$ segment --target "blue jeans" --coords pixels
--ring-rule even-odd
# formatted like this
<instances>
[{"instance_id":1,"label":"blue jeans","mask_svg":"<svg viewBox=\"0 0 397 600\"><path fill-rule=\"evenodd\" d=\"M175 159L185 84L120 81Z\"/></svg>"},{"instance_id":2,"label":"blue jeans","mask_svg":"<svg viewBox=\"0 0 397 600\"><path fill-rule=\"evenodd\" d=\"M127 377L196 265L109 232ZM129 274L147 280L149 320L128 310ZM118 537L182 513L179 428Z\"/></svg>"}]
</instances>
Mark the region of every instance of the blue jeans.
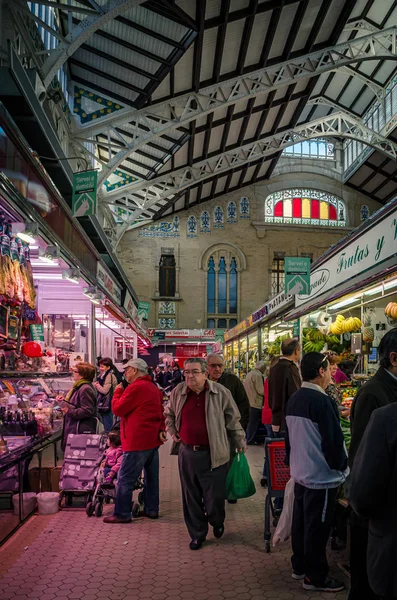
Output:
<instances>
[{"instance_id":1,"label":"blue jeans","mask_svg":"<svg viewBox=\"0 0 397 600\"><path fill-rule=\"evenodd\" d=\"M117 490L114 514L117 518L126 519L131 518L132 496L136 483L143 469L144 471L144 500L145 512L149 514L158 514L159 510L159 457L158 448L148 450L124 452L117 480Z\"/></svg>"},{"instance_id":2,"label":"blue jeans","mask_svg":"<svg viewBox=\"0 0 397 600\"><path fill-rule=\"evenodd\" d=\"M103 424L106 433L108 434L111 430L113 426L113 422L114 418L113 414L110 410L108 413L99 413L99 415L100 419Z\"/></svg>"}]
</instances>

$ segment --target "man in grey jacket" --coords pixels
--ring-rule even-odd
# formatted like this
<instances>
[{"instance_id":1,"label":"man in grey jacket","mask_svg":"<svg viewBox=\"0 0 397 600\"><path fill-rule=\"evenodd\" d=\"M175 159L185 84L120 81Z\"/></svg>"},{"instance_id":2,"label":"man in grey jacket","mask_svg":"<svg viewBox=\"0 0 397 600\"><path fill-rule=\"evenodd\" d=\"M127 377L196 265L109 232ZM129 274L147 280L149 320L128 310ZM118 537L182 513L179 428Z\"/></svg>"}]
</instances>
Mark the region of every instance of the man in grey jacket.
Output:
<instances>
[{"instance_id":1,"label":"man in grey jacket","mask_svg":"<svg viewBox=\"0 0 397 600\"><path fill-rule=\"evenodd\" d=\"M184 519L191 538L190 550L200 549L208 534L208 522L212 525L215 537L222 537L224 530L226 486L226 478L230 453L230 443L240 452L245 451L244 431L240 423L240 414L230 392L223 386L207 379L207 364L203 359L195 358L186 360L184 372L186 383L181 383L173 390L165 410L166 427L174 442L171 454L175 453L178 445L178 460L182 491Z\"/></svg>"},{"instance_id":2,"label":"man in grey jacket","mask_svg":"<svg viewBox=\"0 0 397 600\"><path fill-rule=\"evenodd\" d=\"M261 418L264 401L264 374L266 369L266 365L264 361L259 361L251 371L247 375L244 382L244 387L248 396L250 405L250 414L249 423L247 429L247 444L253 444L261 422Z\"/></svg>"}]
</instances>

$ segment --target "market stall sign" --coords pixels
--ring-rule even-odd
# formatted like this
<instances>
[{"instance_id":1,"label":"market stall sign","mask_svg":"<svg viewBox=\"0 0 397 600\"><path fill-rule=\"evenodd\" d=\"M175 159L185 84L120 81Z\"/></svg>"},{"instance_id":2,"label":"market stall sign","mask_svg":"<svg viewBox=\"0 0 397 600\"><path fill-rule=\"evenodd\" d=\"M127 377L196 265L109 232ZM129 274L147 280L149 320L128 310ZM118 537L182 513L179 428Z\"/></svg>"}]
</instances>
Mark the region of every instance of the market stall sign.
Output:
<instances>
[{"instance_id":1,"label":"market stall sign","mask_svg":"<svg viewBox=\"0 0 397 600\"><path fill-rule=\"evenodd\" d=\"M148 320L149 316L150 307L150 303L148 302L140 301L138 305L138 317L140 317L145 320Z\"/></svg>"},{"instance_id":2,"label":"market stall sign","mask_svg":"<svg viewBox=\"0 0 397 600\"><path fill-rule=\"evenodd\" d=\"M295 306L299 307L341 284L369 270L374 270L387 260L397 253L397 209L370 229L364 232L348 245L323 264L311 274L310 293L306 295L295 295Z\"/></svg>"},{"instance_id":3,"label":"market stall sign","mask_svg":"<svg viewBox=\"0 0 397 600\"><path fill-rule=\"evenodd\" d=\"M138 312L137 308L128 290L126 290L126 292L123 306L127 313L132 319L136 319L137 318Z\"/></svg>"},{"instance_id":4,"label":"market stall sign","mask_svg":"<svg viewBox=\"0 0 397 600\"><path fill-rule=\"evenodd\" d=\"M30 334L32 341L43 341L44 343L44 334L43 325L41 324L33 324L31 325L30 326Z\"/></svg>"},{"instance_id":5,"label":"market stall sign","mask_svg":"<svg viewBox=\"0 0 397 600\"><path fill-rule=\"evenodd\" d=\"M149 337L158 336L159 340L172 339L195 339L206 338L215 339L215 330L211 329L201 330L202 329L190 330L159 330L149 329L148 332Z\"/></svg>"},{"instance_id":6,"label":"market stall sign","mask_svg":"<svg viewBox=\"0 0 397 600\"><path fill-rule=\"evenodd\" d=\"M300 319L297 319L293 324L293 337L295 338L299 338L300 334Z\"/></svg>"},{"instance_id":7,"label":"market stall sign","mask_svg":"<svg viewBox=\"0 0 397 600\"><path fill-rule=\"evenodd\" d=\"M285 257L284 260L285 286L285 292L291 295L308 294L310 290L310 258L306 257Z\"/></svg>"},{"instance_id":8,"label":"market stall sign","mask_svg":"<svg viewBox=\"0 0 397 600\"><path fill-rule=\"evenodd\" d=\"M106 269L105 269L99 261L97 264L97 279L99 283L108 293L111 298L116 301L117 305L121 306L121 298L122 292L121 288L115 281L108 273Z\"/></svg>"},{"instance_id":9,"label":"market stall sign","mask_svg":"<svg viewBox=\"0 0 397 600\"><path fill-rule=\"evenodd\" d=\"M94 170L89 171L74 173L73 178L72 214L75 217L83 217L96 215L97 207L97 171Z\"/></svg>"}]
</instances>

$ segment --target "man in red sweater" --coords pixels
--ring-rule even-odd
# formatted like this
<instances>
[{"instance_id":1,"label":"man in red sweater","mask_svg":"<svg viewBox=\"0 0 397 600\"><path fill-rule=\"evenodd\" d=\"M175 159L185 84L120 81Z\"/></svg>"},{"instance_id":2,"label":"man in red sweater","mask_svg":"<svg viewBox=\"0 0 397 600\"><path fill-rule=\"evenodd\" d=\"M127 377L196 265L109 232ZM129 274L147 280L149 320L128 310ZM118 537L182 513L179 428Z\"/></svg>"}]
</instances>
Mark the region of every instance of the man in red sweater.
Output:
<instances>
[{"instance_id":1,"label":"man in red sweater","mask_svg":"<svg viewBox=\"0 0 397 600\"><path fill-rule=\"evenodd\" d=\"M129 384L125 390L121 383L116 387L112 401L112 411L114 415L121 417L120 430L123 453L123 457L117 480L117 491L114 514L104 518L104 523L129 523L132 519L131 515L132 495L137 481L143 469L145 478L144 496L145 516L152 519L158 518L159 506L159 459L158 448L165 442L166 438L162 401L162 394L153 382L148 374L148 365L143 359L133 359L124 364L125 378Z\"/></svg>"}]
</instances>

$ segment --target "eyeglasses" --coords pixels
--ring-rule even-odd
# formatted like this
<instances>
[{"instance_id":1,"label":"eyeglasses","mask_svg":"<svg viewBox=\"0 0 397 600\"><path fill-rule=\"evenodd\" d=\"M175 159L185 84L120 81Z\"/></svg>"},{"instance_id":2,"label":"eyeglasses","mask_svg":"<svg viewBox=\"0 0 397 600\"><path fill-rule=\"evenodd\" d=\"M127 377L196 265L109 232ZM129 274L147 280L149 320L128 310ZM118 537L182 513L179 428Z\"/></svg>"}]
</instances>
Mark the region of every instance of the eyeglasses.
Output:
<instances>
[{"instance_id":1,"label":"eyeglasses","mask_svg":"<svg viewBox=\"0 0 397 600\"><path fill-rule=\"evenodd\" d=\"M198 370L190 371L186 371L185 369L184 374L186 376L196 376L202 374L203 374L203 372Z\"/></svg>"}]
</instances>

